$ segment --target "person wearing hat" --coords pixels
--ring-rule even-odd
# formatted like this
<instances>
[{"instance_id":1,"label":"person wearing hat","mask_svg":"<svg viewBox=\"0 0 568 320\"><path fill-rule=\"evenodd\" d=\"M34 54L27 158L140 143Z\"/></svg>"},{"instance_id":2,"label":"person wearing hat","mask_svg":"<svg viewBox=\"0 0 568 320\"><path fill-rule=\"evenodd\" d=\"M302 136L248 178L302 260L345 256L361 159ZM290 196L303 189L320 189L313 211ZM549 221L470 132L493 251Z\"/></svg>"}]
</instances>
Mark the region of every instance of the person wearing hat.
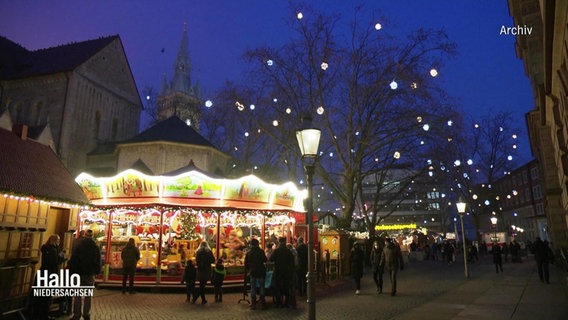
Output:
<instances>
[{"instance_id":1,"label":"person wearing hat","mask_svg":"<svg viewBox=\"0 0 568 320\"><path fill-rule=\"evenodd\" d=\"M403 270L404 266L401 251L399 246L394 243L390 238L385 238L385 246L382 253L381 257L380 264L388 274L391 282L391 296L395 296L397 291L397 275L398 269Z\"/></svg>"},{"instance_id":2,"label":"person wearing hat","mask_svg":"<svg viewBox=\"0 0 568 320\"><path fill-rule=\"evenodd\" d=\"M356 288L355 294L358 295L360 294L361 284L361 279L363 275L364 263L364 253L360 247L359 243L355 242L350 252L349 260L350 262L350 268L351 274L355 282Z\"/></svg>"}]
</instances>

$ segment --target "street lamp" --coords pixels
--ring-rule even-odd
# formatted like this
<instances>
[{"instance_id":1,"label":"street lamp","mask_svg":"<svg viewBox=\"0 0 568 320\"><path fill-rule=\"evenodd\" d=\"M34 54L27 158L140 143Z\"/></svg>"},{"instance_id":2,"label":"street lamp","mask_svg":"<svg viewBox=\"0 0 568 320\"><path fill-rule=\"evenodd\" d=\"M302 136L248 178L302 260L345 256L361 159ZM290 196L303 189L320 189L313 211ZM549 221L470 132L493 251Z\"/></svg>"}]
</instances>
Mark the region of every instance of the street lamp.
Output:
<instances>
[{"instance_id":1,"label":"street lamp","mask_svg":"<svg viewBox=\"0 0 568 320\"><path fill-rule=\"evenodd\" d=\"M493 242L498 242L497 235L496 236L497 224L498 218L494 216L490 218L494 232Z\"/></svg>"},{"instance_id":2,"label":"street lamp","mask_svg":"<svg viewBox=\"0 0 568 320\"><path fill-rule=\"evenodd\" d=\"M466 213L466 203L460 198L456 204L457 209L460 216L461 223L462 237L463 256L464 258L464 273L466 278L469 278L466 247L466 239L464 225L464 220L463 222L465 211Z\"/></svg>"},{"instance_id":3,"label":"street lamp","mask_svg":"<svg viewBox=\"0 0 568 320\"><path fill-rule=\"evenodd\" d=\"M315 164L318 156L318 150L321 134L321 130L313 127L311 116L303 116L300 128L296 132L296 136L301 153L307 180L307 187L308 195L306 203L307 205L306 219L308 224L308 233L307 237L308 255L307 292L308 314L310 320L315 320L315 281L314 258L313 219L313 177Z\"/></svg>"}]
</instances>

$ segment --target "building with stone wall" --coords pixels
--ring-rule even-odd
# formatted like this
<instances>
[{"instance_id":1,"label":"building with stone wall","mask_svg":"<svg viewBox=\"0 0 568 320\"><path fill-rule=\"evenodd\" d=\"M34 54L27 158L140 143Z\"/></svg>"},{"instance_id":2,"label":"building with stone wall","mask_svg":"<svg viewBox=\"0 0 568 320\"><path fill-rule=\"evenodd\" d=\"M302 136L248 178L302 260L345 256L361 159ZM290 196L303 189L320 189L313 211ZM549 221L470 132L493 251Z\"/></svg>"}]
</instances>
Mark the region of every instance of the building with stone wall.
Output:
<instances>
[{"instance_id":1,"label":"building with stone wall","mask_svg":"<svg viewBox=\"0 0 568 320\"><path fill-rule=\"evenodd\" d=\"M509 9L515 27L530 28L531 34L517 34L515 47L518 57L523 60L526 73L531 83L535 101L534 109L526 115L531 147L533 153L541 166L542 178L544 183L545 211L548 221L548 232L553 249L568 248L568 84L568 28L568 1L509 0Z\"/></svg>"},{"instance_id":2,"label":"building with stone wall","mask_svg":"<svg viewBox=\"0 0 568 320\"><path fill-rule=\"evenodd\" d=\"M46 127L51 131L54 150L73 176L84 170L86 163L86 155L100 143L123 140L132 137L138 132L140 115L142 106L135 82L119 36L110 36L102 38L33 51L28 50L8 39L0 36L0 115L8 113L14 125L25 125L31 128Z\"/></svg>"}]
</instances>

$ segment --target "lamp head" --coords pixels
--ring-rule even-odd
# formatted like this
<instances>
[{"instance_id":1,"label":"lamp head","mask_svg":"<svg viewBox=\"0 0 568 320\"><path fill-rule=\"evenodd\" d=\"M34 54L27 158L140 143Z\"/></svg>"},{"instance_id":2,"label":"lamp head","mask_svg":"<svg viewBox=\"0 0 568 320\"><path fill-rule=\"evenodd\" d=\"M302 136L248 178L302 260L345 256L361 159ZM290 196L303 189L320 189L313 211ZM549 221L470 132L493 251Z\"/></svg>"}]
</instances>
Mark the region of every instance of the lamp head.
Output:
<instances>
[{"instance_id":1,"label":"lamp head","mask_svg":"<svg viewBox=\"0 0 568 320\"><path fill-rule=\"evenodd\" d=\"M313 127L312 120L311 116L307 115L302 117L300 128L296 132L296 136L301 153L303 157L316 158L318 154L318 150L321 134L321 130Z\"/></svg>"},{"instance_id":2,"label":"lamp head","mask_svg":"<svg viewBox=\"0 0 568 320\"><path fill-rule=\"evenodd\" d=\"M457 209L459 214L464 214L466 210L466 204L461 197L460 197L457 203L456 204Z\"/></svg>"}]
</instances>

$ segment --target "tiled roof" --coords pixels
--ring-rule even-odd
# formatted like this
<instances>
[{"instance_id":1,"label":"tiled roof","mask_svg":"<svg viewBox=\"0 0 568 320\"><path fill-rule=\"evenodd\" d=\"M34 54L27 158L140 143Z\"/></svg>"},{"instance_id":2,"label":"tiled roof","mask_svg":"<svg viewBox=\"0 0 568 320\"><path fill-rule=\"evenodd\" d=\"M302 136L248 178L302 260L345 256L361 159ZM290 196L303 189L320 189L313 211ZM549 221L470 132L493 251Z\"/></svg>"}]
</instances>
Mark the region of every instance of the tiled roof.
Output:
<instances>
[{"instance_id":1,"label":"tiled roof","mask_svg":"<svg viewBox=\"0 0 568 320\"><path fill-rule=\"evenodd\" d=\"M23 140L10 131L0 128L0 192L4 192L32 196L39 199L54 200L77 204L88 203L88 199L77 184L74 179L53 151L47 146L31 140Z\"/></svg>"},{"instance_id":2,"label":"tiled roof","mask_svg":"<svg viewBox=\"0 0 568 320\"><path fill-rule=\"evenodd\" d=\"M124 143L152 142L161 141L182 143L205 146L215 148L215 146L197 132L176 116L173 116L160 122L132 138L123 142Z\"/></svg>"},{"instance_id":3,"label":"tiled roof","mask_svg":"<svg viewBox=\"0 0 568 320\"><path fill-rule=\"evenodd\" d=\"M115 35L92 40L83 41L35 51L29 51L6 38L0 36L0 75L0 79L7 80L70 71L75 69L120 36Z\"/></svg>"}]
</instances>

